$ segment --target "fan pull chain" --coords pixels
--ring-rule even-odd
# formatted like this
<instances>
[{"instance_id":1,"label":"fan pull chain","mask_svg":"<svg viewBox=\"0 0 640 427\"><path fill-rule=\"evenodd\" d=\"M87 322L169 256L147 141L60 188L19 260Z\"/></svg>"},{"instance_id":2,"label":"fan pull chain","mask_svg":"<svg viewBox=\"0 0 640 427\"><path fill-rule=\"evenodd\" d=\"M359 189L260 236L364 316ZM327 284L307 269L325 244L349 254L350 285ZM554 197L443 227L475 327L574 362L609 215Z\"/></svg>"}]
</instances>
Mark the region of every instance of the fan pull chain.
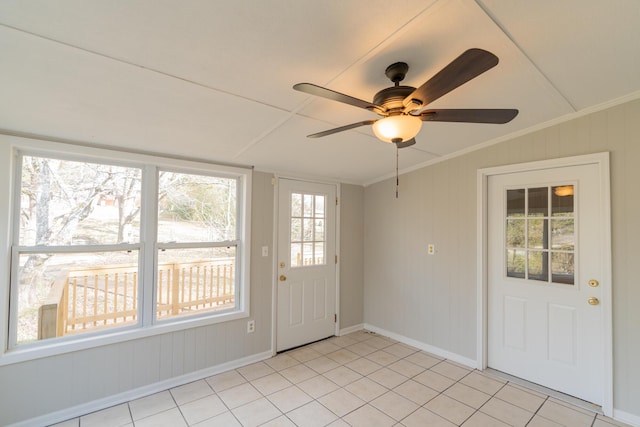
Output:
<instances>
[{"instance_id":1,"label":"fan pull chain","mask_svg":"<svg viewBox=\"0 0 640 427\"><path fill-rule=\"evenodd\" d=\"M395 144L396 146L396 199L398 199L399 187L399 170L398 166L399 160L399 149L397 144Z\"/></svg>"}]
</instances>

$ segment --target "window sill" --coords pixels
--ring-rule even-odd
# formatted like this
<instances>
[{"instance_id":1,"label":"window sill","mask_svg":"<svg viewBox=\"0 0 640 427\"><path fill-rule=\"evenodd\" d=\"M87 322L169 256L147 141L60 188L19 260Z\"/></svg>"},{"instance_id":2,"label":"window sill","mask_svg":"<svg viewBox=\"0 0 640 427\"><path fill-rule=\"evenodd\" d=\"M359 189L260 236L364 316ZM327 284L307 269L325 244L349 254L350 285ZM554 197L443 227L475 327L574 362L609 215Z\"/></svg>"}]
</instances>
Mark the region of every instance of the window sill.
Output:
<instances>
[{"instance_id":1,"label":"window sill","mask_svg":"<svg viewBox=\"0 0 640 427\"><path fill-rule=\"evenodd\" d=\"M31 345L27 344L7 351L0 356L0 366L9 365L68 353L150 337L185 330L232 321L249 317L249 310L243 310L211 316L205 318L201 317L160 323L145 327L133 326L120 329L116 331L81 337L70 340L61 339L51 343L44 342Z\"/></svg>"}]
</instances>

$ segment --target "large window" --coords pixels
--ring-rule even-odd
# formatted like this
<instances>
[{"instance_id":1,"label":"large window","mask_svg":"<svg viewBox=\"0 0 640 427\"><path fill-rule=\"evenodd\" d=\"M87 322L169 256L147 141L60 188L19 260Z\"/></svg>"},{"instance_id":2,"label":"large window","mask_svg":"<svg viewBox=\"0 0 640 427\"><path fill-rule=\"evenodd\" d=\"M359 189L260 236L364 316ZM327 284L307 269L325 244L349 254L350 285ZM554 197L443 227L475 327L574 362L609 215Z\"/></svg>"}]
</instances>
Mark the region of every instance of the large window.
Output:
<instances>
[{"instance_id":1,"label":"large window","mask_svg":"<svg viewBox=\"0 0 640 427\"><path fill-rule=\"evenodd\" d=\"M52 339L73 340L116 331L160 329L179 320L186 328L190 321L201 324L246 314L248 293L246 289L248 254L246 243L248 232L246 217L250 174L246 170L179 161L179 168L169 167L166 159L143 156L134 156L134 162L114 160L118 153L109 152L108 158L89 156L43 155L26 151L17 151L13 241L11 259L11 282L9 346L13 348Z\"/></svg>"}]
</instances>

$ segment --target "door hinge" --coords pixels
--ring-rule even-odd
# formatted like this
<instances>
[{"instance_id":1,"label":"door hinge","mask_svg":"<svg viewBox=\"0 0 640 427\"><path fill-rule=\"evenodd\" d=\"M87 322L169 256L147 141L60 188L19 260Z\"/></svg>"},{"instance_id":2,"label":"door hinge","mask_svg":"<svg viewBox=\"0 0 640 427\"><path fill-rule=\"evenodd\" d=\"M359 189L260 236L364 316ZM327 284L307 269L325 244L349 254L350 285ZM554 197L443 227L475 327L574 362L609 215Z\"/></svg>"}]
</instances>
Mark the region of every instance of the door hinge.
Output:
<instances>
[{"instance_id":1,"label":"door hinge","mask_svg":"<svg viewBox=\"0 0 640 427\"><path fill-rule=\"evenodd\" d=\"M337 323L337 314L334 314L334 323Z\"/></svg>"},{"instance_id":2,"label":"door hinge","mask_svg":"<svg viewBox=\"0 0 640 427\"><path fill-rule=\"evenodd\" d=\"M335 264L339 263L338 262L338 255L335 255Z\"/></svg>"},{"instance_id":3,"label":"door hinge","mask_svg":"<svg viewBox=\"0 0 640 427\"><path fill-rule=\"evenodd\" d=\"M338 201L338 197L336 197L336 206L338 206L339 202Z\"/></svg>"}]
</instances>

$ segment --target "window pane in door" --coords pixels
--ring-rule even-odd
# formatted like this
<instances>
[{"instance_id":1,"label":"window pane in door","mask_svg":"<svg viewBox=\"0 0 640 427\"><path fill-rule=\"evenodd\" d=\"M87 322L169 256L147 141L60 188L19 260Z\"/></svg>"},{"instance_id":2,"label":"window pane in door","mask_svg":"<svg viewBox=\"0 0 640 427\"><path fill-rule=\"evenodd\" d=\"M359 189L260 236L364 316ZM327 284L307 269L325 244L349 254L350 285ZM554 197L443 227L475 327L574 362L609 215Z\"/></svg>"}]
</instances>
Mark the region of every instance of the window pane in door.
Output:
<instances>
[{"instance_id":1,"label":"window pane in door","mask_svg":"<svg viewBox=\"0 0 640 427\"><path fill-rule=\"evenodd\" d=\"M548 187L542 187L540 188L532 188L528 189L528 216L548 216Z\"/></svg>"},{"instance_id":2,"label":"window pane in door","mask_svg":"<svg viewBox=\"0 0 640 427\"><path fill-rule=\"evenodd\" d=\"M551 198L552 206L552 216L556 216L573 217L574 211L574 185L564 185L562 186L556 186L552 188Z\"/></svg>"},{"instance_id":3,"label":"window pane in door","mask_svg":"<svg viewBox=\"0 0 640 427\"><path fill-rule=\"evenodd\" d=\"M547 282L549 280L548 269L548 253L541 251L528 251L528 278L531 280L536 280L543 281Z\"/></svg>"},{"instance_id":4,"label":"window pane in door","mask_svg":"<svg viewBox=\"0 0 640 427\"><path fill-rule=\"evenodd\" d=\"M572 219L552 219L551 222L552 249L556 250L573 251L575 247L574 220Z\"/></svg>"},{"instance_id":5,"label":"window pane in door","mask_svg":"<svg viewBox=\"0 0 640 427\"><path fill-rule=\"evenodd\" d=\"M506 251L507 261L507 276L517 278L525 278L526 252L525 250L520 250L510 249Z\"/></svg>"},{"instance_id":6,"label":"window pane in door","mask_svg":"<svg viewBox=\"0 0 640 427\"><path fill-rule=\"evenodd\" d=\"M574 252L553 252L551 256L552 272L552 282L571 285L574 285Z\"/></svg>"},{"instance_id":7,"label":"window pane in door","mask_svg":"<svg viewBox=\"0 0 640 427\"><path fill-rule=\"evenodd\" d=\"M547 219L528 219L528 247L536 249L548 249L548 240Z\"/></svg>"},{"instance_id":8,"label":"window pane in door","mask_svg":"<svg viewBox=\"0 0 640 427\"><path fill-rule=\"evenodd\" d=\"M326 196L315 194L292 193L291 198L291 239L290 243L291 257L291 267L297 267L317 265L326 263L325 230L325 218ZM299 208L295 206L299 204Z\"/></svg>"},{"instance_id":9,"label":"window pane in door","mask_svg":"<svg viewBox=\"0 0 640 427\"><path fill-rule=\"evenodd\" d=\"M518 216L524 216L525 212L525 189L516 189L514 190L507 190L507 216L511 217Z\"/></svg>"}]
</instances>

